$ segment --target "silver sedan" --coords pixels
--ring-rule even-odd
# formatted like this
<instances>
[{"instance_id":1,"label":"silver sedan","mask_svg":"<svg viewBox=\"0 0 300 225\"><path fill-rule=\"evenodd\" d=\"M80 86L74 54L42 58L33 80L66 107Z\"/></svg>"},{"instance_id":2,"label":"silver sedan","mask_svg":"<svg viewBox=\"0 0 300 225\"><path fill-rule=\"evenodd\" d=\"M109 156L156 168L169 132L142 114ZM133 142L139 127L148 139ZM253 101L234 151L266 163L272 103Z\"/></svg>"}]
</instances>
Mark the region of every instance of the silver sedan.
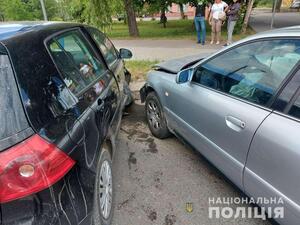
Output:
<instances>
[{"instance_id":1,"label":"silver sedan","mask_svg":"<svg viewBox=\"0 0 300 225\"><path fill-rule=\"evenodd\" d=\"M172 133L195 148L219 169L239 188L248 196L254 199L261 208L274 208L282 206L284 210L284 215L272 210L267 212L269 217L282 224L300 224L300 98L300 27L291 27L259 34L240 41L210 56L201 55L160 63L149 74L145 85L140 91L142 101L146 102L145 107L148 124L153 135L159 138L166 138Z\"/></svg>"}]
</instances>

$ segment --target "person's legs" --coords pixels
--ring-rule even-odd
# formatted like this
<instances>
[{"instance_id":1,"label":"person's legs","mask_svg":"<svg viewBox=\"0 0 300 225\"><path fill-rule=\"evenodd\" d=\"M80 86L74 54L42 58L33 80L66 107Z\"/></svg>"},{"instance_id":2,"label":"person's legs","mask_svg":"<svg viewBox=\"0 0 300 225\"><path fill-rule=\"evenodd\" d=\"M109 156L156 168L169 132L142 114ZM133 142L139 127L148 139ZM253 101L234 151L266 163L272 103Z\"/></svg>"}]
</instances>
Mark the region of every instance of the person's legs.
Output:
<instances>
[{"instance_id":1,"label":"person's legs","mask_svg":"<svg viewBox=\"0 0 300 225\"><path fill-rule=\"evenodd\" d=\"M195 17L194 21L197 34L197 40L199 44L201 41L201 37L200 28L201 30L200 25L200 19L199 21L200 18L199 17Z\"/></svg>"},{"instance_id":2,"label":"person's legs","mask_svg":"<svg viewBox=\"0 0 300 225\"><path fill-rule=\"evenodd\" d=\"M227 23L227 44L229 44L230 34L230 20L228 20Z\"/></svg>"},{"instance_id":3,"label":"person's legs","mask_svg":"<svg viewBox=\"0 0 300 225\"><path fill-rule=\"evenodd\" d=\"M215 39L216 31L216 20L214 19L212 19L211 32L211 44L213 44Z\"/></svg>"},{"instance_id":4,"label":"person's legs","mask_svg":"<svg viewBox=\"0 0 300 225\"><path fill-rule=\"evenodd\" d=\"M201 17L200 24L201 24L201 28L202 36L201 41L202 45L204 45L206 40L206 28L205 17Z\"/></svg>"},{"instance_id":5,"label":"person's legs","mask_svg":"<svg viewBox=\"0 0 300 225\"><path fill-rule=\"evenodd\" d=\"M227 44L232 44L232 37L233 33L236 23L236 21L228 21L228 39Z\"/></svg>"},{"instance_id":6,"label":"person's legs","mask_svg":"<svg viewBox=\"0 0 300 225\"><path fill-rule=\"evenodd\" d=\"M216 23L216 29L215 27L216 31L216 37L217 41L216 44L220 44L221 31L222 21L221 20L217 20Z\"/></svg>"}]
</instances>

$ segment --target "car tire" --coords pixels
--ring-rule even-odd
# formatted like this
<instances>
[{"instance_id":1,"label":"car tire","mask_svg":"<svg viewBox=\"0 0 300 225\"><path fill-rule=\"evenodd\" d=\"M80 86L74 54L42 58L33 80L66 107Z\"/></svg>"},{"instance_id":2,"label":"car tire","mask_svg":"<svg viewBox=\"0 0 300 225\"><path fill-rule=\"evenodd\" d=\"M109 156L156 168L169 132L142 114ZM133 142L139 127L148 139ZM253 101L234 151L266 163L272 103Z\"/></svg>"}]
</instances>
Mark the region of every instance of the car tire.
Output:
<instances>
[{"instance_id":1,"label":"car tire","mask_svg":"<svg viewBox=\"0 0 300 225\"><path fill-rule=\"evenodd\" d=\"M147 96L146 98L145 109L147 121L150 130L153 135L158 138L163 139L164 139L170 136L170 132L167 126L167 123L164 112L158 97L155 92L150 92Z\"/></svg>"},{"instance_id":2,"label":"car tire","mask_svg":"<svg viewBox=\"0 0 300 225\"><path fill-rule=\"evenodd\" d=\"M107 146L105 145L104 145L101 152L98 162L97 167L96 180L95 185L94 200L93 219L94 225L110 225L112 221L114 208L114 185L112 167L112 160ZM101 205L105 200L105 193L111 196L109 213L105 213L105 208L101 207ZM110 170L109 174L110 173L111 182L110 185L107 185L108 184L105 180L105 173L106 169ZM111 187L111 189L108 187L109 190L105 190L107 186Z\"/></svg>"}]
</instances>

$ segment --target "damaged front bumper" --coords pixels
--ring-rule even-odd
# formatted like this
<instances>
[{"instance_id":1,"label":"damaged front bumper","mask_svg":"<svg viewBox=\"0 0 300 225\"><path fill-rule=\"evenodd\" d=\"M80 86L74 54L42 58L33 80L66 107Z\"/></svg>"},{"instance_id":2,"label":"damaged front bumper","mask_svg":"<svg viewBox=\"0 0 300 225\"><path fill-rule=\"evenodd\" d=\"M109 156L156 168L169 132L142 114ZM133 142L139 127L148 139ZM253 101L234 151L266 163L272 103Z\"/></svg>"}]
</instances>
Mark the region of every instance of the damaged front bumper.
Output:
<instances>
[{"instance_id":1,"label":"damaged front bumper","mask_svg":"<svg viewBox=\"0 0 300 225\"><path fill-rule=\"evenodd\" d=\"M142 103L144 103L146 99L147 95L147 91L148 87L147 83L140 89L139 93L140 91L140 98Z\"/></svg>"}]
</instances>

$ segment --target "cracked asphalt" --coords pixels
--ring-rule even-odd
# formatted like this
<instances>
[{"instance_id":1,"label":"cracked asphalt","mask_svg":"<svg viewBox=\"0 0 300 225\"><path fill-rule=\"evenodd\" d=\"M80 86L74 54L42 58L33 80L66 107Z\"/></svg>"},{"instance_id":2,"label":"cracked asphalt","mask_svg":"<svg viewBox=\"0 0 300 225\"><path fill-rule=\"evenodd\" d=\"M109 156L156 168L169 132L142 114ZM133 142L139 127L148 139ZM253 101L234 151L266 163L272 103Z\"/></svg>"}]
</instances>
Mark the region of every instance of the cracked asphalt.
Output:
<instances>
[{"instance_id":1,"label":"cracked asphalt","mask_svg":"<svg viewBox=\"0 0 300 225\"><path fill-rule=\"evenodd\" d=\"M182 144L177 138L173 137L163 140L156 139L151 134L146 124L144 112L144 106L139 101L136 92L135 94L137 99L133 105L127 109L128 115L124 116L117 146L119 151L115 156L114 161L115 207L114 214L113 225L197 225L224 224L270 224L270 222L259 219L238 218L234 219L209 219L208 209L209 205L208 197L242 197L242 194L219 172L198 153L194 150ZM189 214L186 210L186 203L192 203L193 207L193 211ZM234 208L239 207L236 205L230 205Z\"/></svg>"}]
</instances>

